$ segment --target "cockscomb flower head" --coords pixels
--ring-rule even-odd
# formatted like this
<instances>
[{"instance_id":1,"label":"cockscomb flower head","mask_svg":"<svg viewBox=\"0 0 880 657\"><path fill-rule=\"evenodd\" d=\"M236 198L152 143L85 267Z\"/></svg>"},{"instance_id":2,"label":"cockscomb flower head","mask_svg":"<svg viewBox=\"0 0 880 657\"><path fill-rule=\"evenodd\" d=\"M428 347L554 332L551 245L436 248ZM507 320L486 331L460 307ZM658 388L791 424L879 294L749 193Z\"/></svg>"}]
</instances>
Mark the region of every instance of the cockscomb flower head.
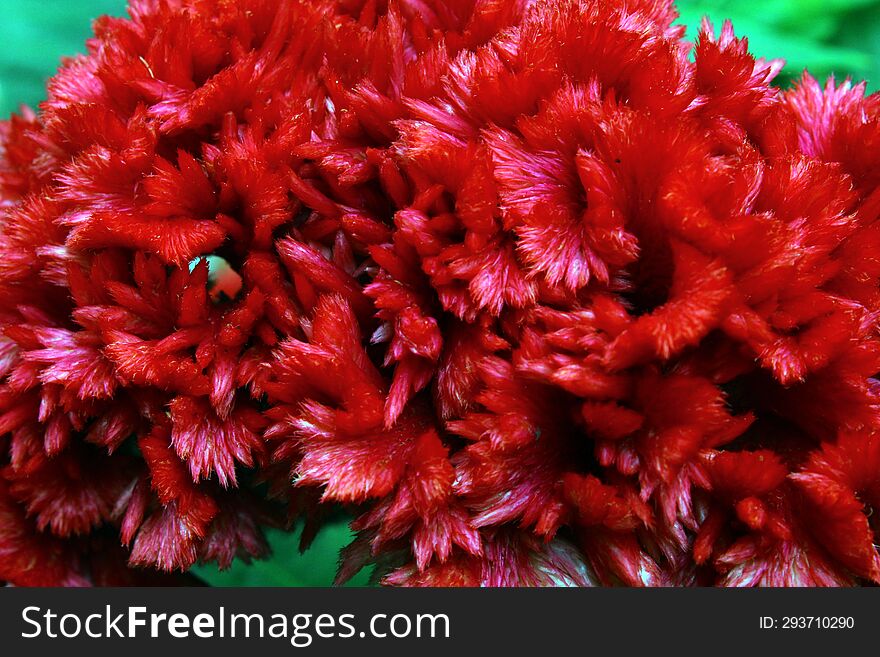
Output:
<instances>
[{"instance_id":1,"label":"cockscomb flower head","mask_svg":"<svg viewBox=\"0 0 880 657\"><path fill-rule=\"evenodd\" d=\"M770 84L782 63L754 58L730 25L703 24L695 46L685 42L673 6L662 0L318 0L133 0L129 19L100 19L88 54L64 63L38 112L14 117L2 127L0 270L0 557L0 578L19 584L137 583L208 560L227 565L267 554L262 529L306 518L305 544L337 504L354 513L355 541L341 553L339 582L370 565L377 580L394 585L846 585L880 581L873 510L880 501L880 347L878 102L850 83L820 85L808 76L784 93Z\"/></svg>"}]
</instances>

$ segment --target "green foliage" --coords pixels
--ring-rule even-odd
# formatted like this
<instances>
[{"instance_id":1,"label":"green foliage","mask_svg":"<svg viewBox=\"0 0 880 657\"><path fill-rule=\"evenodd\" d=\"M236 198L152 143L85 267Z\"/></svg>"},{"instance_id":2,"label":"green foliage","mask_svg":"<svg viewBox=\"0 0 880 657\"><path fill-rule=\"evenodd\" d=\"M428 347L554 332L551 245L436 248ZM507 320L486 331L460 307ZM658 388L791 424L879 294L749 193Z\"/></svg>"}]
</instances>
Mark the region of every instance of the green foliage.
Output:
<instances>
[{"instance_id":1,"label":"green foliage","mask_svg":"<svg viewBox=\"0 0 880 657\"><path fill-rule=\"evenodd\" d=\"M834 73L839 79L849 76L857 80L866 79L871 90L880 88L880 0L716 0L677 0L681 23L687 25L689 38L695 38L702 17L708 16L719 32L724 19L732 20L737 36L748 36L750 50L758 56L786 59L786 67L777 83L784 86L807 69L820 80Z\"/></svg>"},{"instance_id":2,"label":"green foliage","mask_svg":"<svg viewBox=\"0 0 880 657\"><path fill-rule=\"evenodd\" d=\"M83 52L86 39L92 35L91 24L96 17L106 14L121 15L125 13L126 0L5 0L3 7L2 38L4 43L0 50L0 115L5 116L18 109L22 104L34 107L45 98L45 84L58 68L60 58Z\"/></svg>"},{"instance_id":3,"label":"green foliage","mask_svg":"<svg viewBox=\"0 0 880 657\"><path fill-rule=\"evenodd\" d=\"M842 78L849 75L856 79L867 79L871 89L880 88L880 0L679 0L680 22L688 26L688 38L694 38L702 16L708 16L719 31L723 19L731 19L738 36L748 35L751 50L759 56L785 58L788 63L778 83L786 84L806 67L820 80L833 73ZM44 98L46 81L57 68L61 57L83 52L93 19L102 14L123 15L126 0L5 0L2 34L5 46L0 50L0 115L7 115L23 104L34 107ZM309 551L300 556L297 548L299 531L289 534L276 531L268 533L274 556L268 560L248 565L238 563L224 573L211 566L196 567L193 571L209 584L220 586L327 586L333 581L339 549L352 539L344 520L339 520L322 531ZM368 574L362 573L354 580L353 585L366 585Z\"/></svg>"},{"instance_id":4,"label":"green foliage","mask_svg":"<svg viewBox=\"0 0 880 657\"><path fill-rule=\"evenodd\" d=\"M299 553L298 546L301 527L290 533L273 530L267 533L273 553L268 560L256 561L249 565L237 562L227 571L219 571L215 565L199 566L192 569L193 573L212 586L242 587L247 586L301 586L324 587L332 585L335 574L339 550L350 542L352 535L344 520L339 520L326 527L320 532L310 549L303 554ZM369 572L366 568L346 586L364 586L368 584Z\"/></svg>"}]
</instances>

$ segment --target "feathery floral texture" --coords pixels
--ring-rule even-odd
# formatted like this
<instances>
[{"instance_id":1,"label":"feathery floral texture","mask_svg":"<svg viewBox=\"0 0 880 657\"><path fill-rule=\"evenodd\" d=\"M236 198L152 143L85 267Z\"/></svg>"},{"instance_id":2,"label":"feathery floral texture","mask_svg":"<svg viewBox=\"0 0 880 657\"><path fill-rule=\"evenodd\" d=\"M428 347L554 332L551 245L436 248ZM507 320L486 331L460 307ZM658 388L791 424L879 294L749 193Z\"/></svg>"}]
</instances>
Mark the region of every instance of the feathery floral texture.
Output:
<instances>
[{"instance_id":1,"label":"feathery floral texture","mask_svg":"<svg viewBox=\"0 0 880 657\"><path fill-rule=\"evenodd\" d=\"M705 22L695 47L683 41L674 8L662 0L131 0L129 19L101 18L85 55L64 63L39 110L2 123L0 271L0 579L19 585L169 583L197 562L229 563L267 554L262 529L306 518L306 543L336 504L355 512L357 539L341 554L340 582L369 564L383 582L396 585L848 585L880 580L874 508L880 505L880 220L880 101L847 82L822 86L808 76L787 93L769 85L782 63L754 59L728 23L717 33Z\"/></svg>"}]
</instances>

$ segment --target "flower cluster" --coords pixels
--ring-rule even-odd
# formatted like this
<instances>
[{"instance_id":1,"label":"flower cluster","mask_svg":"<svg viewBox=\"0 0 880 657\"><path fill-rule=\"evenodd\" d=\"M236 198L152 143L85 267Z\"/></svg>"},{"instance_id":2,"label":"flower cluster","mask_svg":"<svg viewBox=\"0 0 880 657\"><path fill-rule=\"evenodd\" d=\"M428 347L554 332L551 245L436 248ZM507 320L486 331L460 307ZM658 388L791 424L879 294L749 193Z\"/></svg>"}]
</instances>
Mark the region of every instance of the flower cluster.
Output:
<instances>
[{"instance_id":1,"label":"flower cluster","mask_svg":"<svg viewBox=\"0 0 880 657\"><path fill-rule=\"evenodd\" d=\"M130 19L100 19L87 54L64 63L37 115L26 113L2 125L0 173L0 578L18 585L163 582L198 561L230 562L267 554L262 528L306 517L308 540L334 503L354 510L356 539L341 555L340 582L369 564L384 583L398 585L847 585L880 580L873 511L880 500L880 174L880 100L847 82L822 86L808 76L786 93L770 85L782 62L756 60L727 23L719 34L706 22L692 51L665 0L131 0Z\"/></svg>"}]
</instances>

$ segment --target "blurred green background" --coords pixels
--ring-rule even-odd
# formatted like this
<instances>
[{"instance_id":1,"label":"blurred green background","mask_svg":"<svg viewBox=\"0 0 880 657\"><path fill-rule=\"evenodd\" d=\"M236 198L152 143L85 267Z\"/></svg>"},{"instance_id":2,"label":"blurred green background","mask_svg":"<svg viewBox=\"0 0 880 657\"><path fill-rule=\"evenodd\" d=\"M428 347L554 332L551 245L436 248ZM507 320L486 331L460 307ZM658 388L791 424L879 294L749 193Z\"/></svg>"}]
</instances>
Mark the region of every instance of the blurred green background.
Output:
<instances>
[{"instance_id":1,"label":"blurred green background","mask_svg":"<svg viewBox=\"0 0 880 657\"><path fill-rule=\"evenodd\" d=\"M709 16L719 29L723 19L732 19L737 34L748 36L752 52L760 56L785 58L788 64L776 83L786 85L807 67L819 80L833 73L841 79L847 76L867 80L870 90L880 89L880 0L679 0L680 23L688 25L688 36L693 39L702 16ZM57 68L60 58L82 52L93 19L102 14L123 15L126 0L0 0L3 5L2 39L4 44L0 51L0 114L4 117L24 104L34 107L44 98L45 82ZM213 567L199 567L194 571L208 583L225 586L325 586L331 583L335 572L338 550L352 538L344 520L337 520L320 533L311 549L302 556L297 551L298 534L269 533L274 554L272 559L247 566L242 564L222 573ZM367 579L366 573L362 573L351 583L364 586Z\"/></svg>"}]
</instances>

